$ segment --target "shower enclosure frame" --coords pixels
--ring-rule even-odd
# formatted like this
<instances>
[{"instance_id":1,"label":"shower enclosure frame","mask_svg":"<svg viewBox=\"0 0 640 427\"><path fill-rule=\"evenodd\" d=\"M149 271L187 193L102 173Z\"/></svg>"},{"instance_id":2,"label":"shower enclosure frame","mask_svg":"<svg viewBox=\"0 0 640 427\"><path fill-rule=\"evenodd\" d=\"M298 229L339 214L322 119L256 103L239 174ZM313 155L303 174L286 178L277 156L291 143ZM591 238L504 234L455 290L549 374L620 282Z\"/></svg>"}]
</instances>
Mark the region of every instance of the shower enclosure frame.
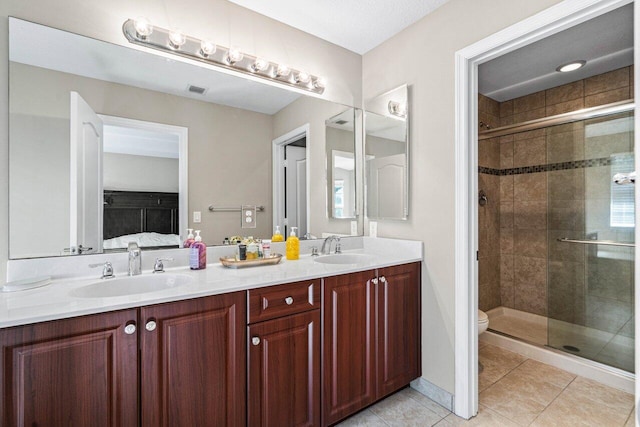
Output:
<instances>
[{"instance_id":1,"label":"shower enclosure frame","mask_svg":"<svg viewBox=\"0 0 640 427\"><path fill-rule=\"evenodd\" d=\"M476 197L478 190L478 125L478 66L495 58L630 3L632 0L565 0L537 14L456 52L455 61L456 94L455 107L456 118L455 151L455 314L454 411L457 415L468 419L478 413L478 346L477 323L478 295L478 265L477 261L478 235L478 211ZM638 63L640 42L640 25L634 25L634 63ZM640 164L640 135L635 131L635 148L636 164ZM640 2L634 2L634 23L639 22ZM640 81L640 70L635 67L635 81ZM640 89L634 86L634 98L640 97ZM640 199L640 186L635 187L636 200ZM636 307L640 302L640 292L635 292ZM637 342L636 347L636 366L640 359ZM636 228L636 241L640 241L640 230ZM634 287L638 290L640 278L636 277ZM634 264L637 271L640 262L637 256ZM635 112L636 124L640 116L637 108ZM636 223L640 218L640 210L636 210ZM640 384L636 383L636 397L640 391ZM640 317L636 311L636 325Z\"/></svg>"}]
</instances>

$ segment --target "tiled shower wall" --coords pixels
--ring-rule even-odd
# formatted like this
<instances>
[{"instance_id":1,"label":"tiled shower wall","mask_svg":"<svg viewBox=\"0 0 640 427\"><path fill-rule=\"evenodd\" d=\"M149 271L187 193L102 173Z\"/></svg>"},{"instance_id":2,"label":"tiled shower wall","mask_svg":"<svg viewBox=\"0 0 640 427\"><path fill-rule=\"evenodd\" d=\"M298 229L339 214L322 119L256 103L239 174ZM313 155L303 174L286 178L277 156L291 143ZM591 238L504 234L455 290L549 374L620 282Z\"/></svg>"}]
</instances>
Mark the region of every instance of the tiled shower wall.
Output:
<instances>
[{"instance_id":1,"label":"tiled shower wall","mask_svg":"<svg viewBox=\"0 0 640 427\"><path fill-rule=\"evenodd\" d=\"M571 237L584 229L585 205L585 168L579 165L573 169L544 171L550 164L585 159L585 150L583 123L577 123L481 141L479 145L479 188L485 190L490 202L484 207L479 207L480 280L479 285L479 308L486 311L499 305L537 314L547 315L547 279L556 275L572 275L565 278L576 285L577 290L559 295L551 295L554 313L563 308L571 307L583 282L584 260L578 251L559 249L555 242L556 235ZM630 99L633 93L633 66L614 71L500 103L479 95L479 120L494 127L523 122L579 109ZM495 236L495 212L496 208L499 227ZM578 314L573 313L566 313L566 318ZM499 263L496 274L496 255ZM551 245L547 240L549 234L552 240ZM494 186L498 180L498 191ZM547 275L550 261L551 269Z\"/></svg>"}]
</instances>

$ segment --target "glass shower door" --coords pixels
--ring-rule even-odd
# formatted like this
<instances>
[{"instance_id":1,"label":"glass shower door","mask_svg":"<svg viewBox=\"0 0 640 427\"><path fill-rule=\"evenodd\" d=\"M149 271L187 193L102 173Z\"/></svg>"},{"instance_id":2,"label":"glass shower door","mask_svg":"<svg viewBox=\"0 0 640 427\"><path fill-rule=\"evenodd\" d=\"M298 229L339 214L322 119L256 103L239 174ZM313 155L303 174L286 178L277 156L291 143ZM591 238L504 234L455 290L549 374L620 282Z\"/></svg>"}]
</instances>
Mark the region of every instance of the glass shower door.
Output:
<instances>
[{"instance_id":1,"label":"glass shower door","mask_svg":"<svg viewBox=\"0 0 640 427\"><path fill-rule=\"evenodd\" d=\"M548 173L548 268L547 272L548 324L548 346L634 373L634 255L635 210L634 185L626 176L635 170L634 159L634 128L633 111L546 128L547 159L552 168Z\"/></svg>"}]
</instances>

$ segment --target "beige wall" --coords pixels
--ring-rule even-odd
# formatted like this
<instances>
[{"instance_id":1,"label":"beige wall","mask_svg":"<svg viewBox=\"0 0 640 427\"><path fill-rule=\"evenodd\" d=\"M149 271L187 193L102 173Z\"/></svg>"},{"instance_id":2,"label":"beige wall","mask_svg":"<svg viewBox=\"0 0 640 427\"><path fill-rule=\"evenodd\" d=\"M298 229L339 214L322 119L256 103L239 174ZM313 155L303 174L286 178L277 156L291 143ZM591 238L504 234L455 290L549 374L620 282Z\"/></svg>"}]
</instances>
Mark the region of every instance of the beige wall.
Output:
<instances>
[{"instance_id":1,"label":"beige wall","mask_svg":"<svg viewBox=\"0 0 640 427\"><path fill-rule=\"evenodd\" d=\"M378 235L384 237L396 237L422 240L425 244L425 260L422 273L423 281L422 292L423 332L422 371L425 379L450 392L454 390L454 170L454 148L455 52L495 32L532 15L558 2L554 0L529 1L525 0L451 0L434 12L383 44L363 56L363 95L365 100L405 83L410 84L411 146L410 216L406 222L379 222Z\"/></svg>"},{"instance_id":2,"label":"beige wall","mask_svg":"<svg viewBox=\"0 0 640 427\"><path fill-rule=\"evenodd\" d=\"M179 159L124 154L118 153L103 153L103 186L104 190L127 191L164 192L179 192Z\"/></svg>"}]
</instances>

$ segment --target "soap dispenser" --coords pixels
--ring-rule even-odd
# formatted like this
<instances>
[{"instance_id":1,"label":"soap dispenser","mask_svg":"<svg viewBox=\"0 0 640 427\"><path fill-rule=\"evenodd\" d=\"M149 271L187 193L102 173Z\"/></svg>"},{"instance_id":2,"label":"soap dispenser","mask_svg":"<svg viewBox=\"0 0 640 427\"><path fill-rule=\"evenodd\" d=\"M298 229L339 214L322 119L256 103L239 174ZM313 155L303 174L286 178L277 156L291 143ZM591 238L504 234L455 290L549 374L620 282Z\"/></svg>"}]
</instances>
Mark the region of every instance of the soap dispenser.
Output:
<instances>
[{"instance_id":1,"label":"soap dispenser","mask_svg":"<svg viewBox=\"0 0 640 427\"><path fill-rule=\"evenodd\" d=\"M194 270L205 269L206 267L206 256L207 248L200 235L200 230L195 230L196 236L193 243L190 248L189 259L190 269Z\"/></svg>"},{"instance_id":2,"label":"soap dispenser","mask_svg":"<svg viewBox=\"0 0 640 427\"><path fill-rule=\"evenodd\" d=\"M297 227L291 227L292 231L286 241L286 260L299 260L299 239L296 234Z\"/></svg>"},{"instance_id":3,"label":"soap dispenser","mask_svg":"<svg viewBox=\"0 0 640 427\"><path fill-rule=\"evenodd\" d=\"M278 224L271 239L272 242L284 242L284 237L281 232L280 230L280 226Z\"/></svg>"},{"instance_id":4,"label":"soap dispenser","mask_svg":"<svg viewBox=\"0 0 640 427\"><path fill-rule=\"evenodd\" d=\"M187 239L184 242L183 247L186 248L190 248L194 242L195 242L193 233L193 229L187 229L188 233Z\"/></svg>"}]
</instances>

